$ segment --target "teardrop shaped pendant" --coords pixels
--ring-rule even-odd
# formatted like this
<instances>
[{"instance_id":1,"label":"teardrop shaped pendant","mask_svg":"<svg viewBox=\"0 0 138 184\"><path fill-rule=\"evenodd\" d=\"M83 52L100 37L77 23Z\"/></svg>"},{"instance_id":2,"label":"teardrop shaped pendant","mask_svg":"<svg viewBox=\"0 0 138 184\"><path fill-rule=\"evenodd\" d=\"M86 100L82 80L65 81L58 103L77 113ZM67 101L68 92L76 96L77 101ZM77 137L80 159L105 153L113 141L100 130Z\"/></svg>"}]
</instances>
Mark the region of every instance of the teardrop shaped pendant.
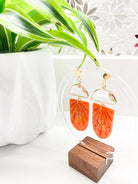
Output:
<instances>
[{"instance_id":1,"label":"teardrop shaped pendant","mask_svg":"<svg viewBox=\"0 0 138 184\"><path fill-rule=\"evenodd\" d=\"M70 99L70 116L71 122L75 129L79 130L77 131L82 131L86 129L88 125L89 117L89 104L88 102L74 99Z\"/></svg>"},{"instance_id":2,"label":"teardrop shaped pendant","mask_svg":"<svg viewBox=\"0 0 138 184\"><path fill-rule=\"evenodd\" d=\"M108 138L110 135L112 131L113 124L114 114L114 110L99 104L95 103L93 103L93 128L97 136L103 139Z\"/></svg>"}]
</instances>

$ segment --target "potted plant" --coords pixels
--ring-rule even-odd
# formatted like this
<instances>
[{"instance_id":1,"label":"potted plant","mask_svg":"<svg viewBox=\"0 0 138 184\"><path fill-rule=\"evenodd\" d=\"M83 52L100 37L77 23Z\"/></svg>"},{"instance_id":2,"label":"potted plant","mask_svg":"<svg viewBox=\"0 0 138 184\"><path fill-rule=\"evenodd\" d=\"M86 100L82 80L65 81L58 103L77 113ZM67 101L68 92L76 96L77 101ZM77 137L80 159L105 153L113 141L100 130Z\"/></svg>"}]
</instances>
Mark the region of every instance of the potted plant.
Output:
<instances>
[{"instance_id":1,"label":"potted plant","mask_svg":"<svg viewBox=\"0 0 138 184\"><path fill-rule=\"evenodd\" d=\"M51 121L56 109L56 88L53 65L48 52L46 51L38 51L38 48L41 43L45 43L54 46L59 46L61 50L64 45L78 49L84 53L84 56L81 63L78 67L79 69L85 61L86 56L88 56L94 61L97 66L99 66L99 62L88 48L87 43L87 38L85 34L87 33L99 52L99 45L94 25L87 16L78 10L74 10L65 0L0 0L0 61L3 68L8 72L8 68L11 66L10 73L7 78L7 81L11 80L10 83L2 81L3 85L5 82L5 88L1 87L2 94L0 98L4 99L1 103L0 109L3 115L1 116L3 124L0 125L1 132L0 145L10 144L8 143L23 144L29 142L40 133L45 131ZM5 79L7 75L5 72L4 77ZM4 97L7 91L7 96ZM7 104L9 109L7 111Z\"/></svg>"}]
</instances>

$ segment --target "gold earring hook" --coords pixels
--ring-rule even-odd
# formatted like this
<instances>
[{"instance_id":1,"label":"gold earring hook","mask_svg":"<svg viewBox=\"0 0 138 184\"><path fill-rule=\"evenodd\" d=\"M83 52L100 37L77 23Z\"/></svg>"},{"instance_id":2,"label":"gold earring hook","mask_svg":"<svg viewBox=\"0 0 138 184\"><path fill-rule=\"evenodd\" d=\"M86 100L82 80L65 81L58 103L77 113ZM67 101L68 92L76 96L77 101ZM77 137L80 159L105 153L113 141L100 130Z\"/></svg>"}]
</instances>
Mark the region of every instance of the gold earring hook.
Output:
<instances>
[{"instance_id":1,"label":"gold earring hook","mask_svg":"<svg viewBox=\"0 0 138 184\"><path fill-rule=\"evenodd\" d=\"M79 69L80 70L76 70L77 79L78 85L81 85L81 76L83 72L83 71Z\"/></svg>"}]
</instances>

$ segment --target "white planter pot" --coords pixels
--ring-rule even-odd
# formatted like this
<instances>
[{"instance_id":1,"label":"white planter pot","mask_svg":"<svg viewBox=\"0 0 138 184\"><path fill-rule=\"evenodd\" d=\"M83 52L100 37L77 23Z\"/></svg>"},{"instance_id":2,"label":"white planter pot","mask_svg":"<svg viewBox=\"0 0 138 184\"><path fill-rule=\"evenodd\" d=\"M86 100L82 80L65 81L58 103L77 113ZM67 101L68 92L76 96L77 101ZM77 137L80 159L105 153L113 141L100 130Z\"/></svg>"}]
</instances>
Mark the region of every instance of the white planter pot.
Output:
<instances>
[{"instance_id":1,"label":"white planter pot","mask_svg":"<svg viewBox=\"0 0 138 184\"><path fill-rule=\"evenodd\" d=\"M11 144L24 144L28 142L33 140L36 136L43 132L47 130L51 124L55 116L56 112L56 86L54 68L52 59L50 53L47 51L35 51L31 52L18 53L6 54L0 54L0 146Z\"/></svg>"}]
</instances>

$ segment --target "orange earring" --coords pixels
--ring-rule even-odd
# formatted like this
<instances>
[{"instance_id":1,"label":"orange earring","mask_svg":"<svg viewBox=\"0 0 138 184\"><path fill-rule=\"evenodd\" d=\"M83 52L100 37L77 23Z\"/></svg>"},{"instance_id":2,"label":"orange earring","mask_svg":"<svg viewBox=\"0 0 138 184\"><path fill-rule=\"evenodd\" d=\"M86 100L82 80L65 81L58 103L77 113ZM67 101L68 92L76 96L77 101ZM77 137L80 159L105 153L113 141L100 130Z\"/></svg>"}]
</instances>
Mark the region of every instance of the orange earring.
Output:
<instances>
[{"instance_id":1,"label":"orange earring","mask_svg":"<svg viewBox=\"0 0 138 184\"><path fill-rule=\"evenodd\" d=\"M73 98L70 99L70 119L73 126L73 127L79 131L83 131L87 128L89 120L89 102L85 101L82 101L81 98L88 98L89 96L88 92L87 91L81 84L81 76L82 72L81 70L77 70L76 72L77 76L77 84L75 84L71 87L70 91L70 95L76 97L77 97L77 99Z\"/></svg>"},{"instance_id":2,"label":"orange earring","mask_svg":"<svg viewBox=\"0 0 138 184\"><path fill-rule=\"evenodd\" d=\"M112 76L108 73L105 73L103 76L103 81L102 88L100 89L95 90L92 94L91 99L98 103L93 103L93 119L92 117L93 124L93 128L97 136L103 139L108 138L110 135L112 131L114 115L114 109L112 109L108 107L105 106L108 105L114 105L118 102L117 101L114 95L111 91L107 90L106 85L106 81Z\"/></svg>"}]
</instances>

